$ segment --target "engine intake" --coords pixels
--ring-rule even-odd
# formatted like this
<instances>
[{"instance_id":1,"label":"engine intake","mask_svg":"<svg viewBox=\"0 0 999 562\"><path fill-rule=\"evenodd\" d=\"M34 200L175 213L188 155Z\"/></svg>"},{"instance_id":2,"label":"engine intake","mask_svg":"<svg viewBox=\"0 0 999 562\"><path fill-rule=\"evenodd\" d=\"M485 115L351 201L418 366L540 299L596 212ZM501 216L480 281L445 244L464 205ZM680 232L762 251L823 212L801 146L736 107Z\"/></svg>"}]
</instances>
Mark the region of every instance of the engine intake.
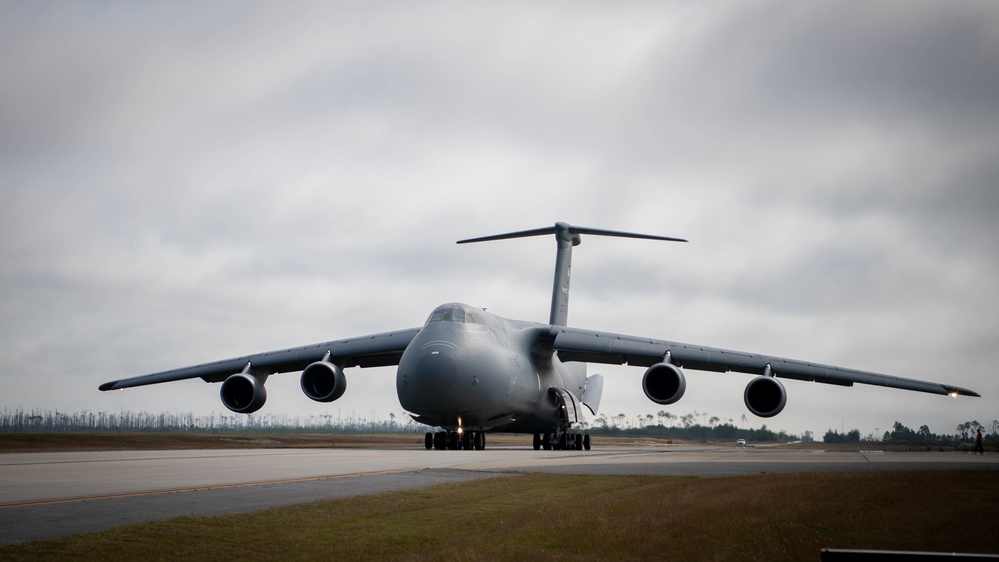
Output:
<instances>
[{"instance_id":1,"label":"engine intake","mask_svg":"<svg viewBox=\"0 0 999 562\"><path fill-rule=\"evenodd\" d=\"M752 413L760 417L773 417L782 411L786 404L787 395L783 386L775 377L759 376L752 380L747 386L744 393L744 400L747 407Z\"/></svg>"},{"instance_id":2,"label":"engine intake","mask_svg":"<svg viewBox=\"0 0 999 562\"><path fill-rule=\"evenodd\" d=\"M262 381L258 378L252 375L244 373L230 375L221 385L220 394L223 404L233 412L247 414L255 412L263 406L266 400L266 390Z\"/></svg>"},{"instance_id":3,"label":"engine intake","mask_svg":"<svg viewBox=\"0 0 999 562\"><path fill-rule=\"evenodd\" d=\"M346 379L342 369L338 365L325 361L318 361L307 366L301 376L301 386L303 391L310 399L320 402L331 402L341 397L346 390Z\"/></svg>"},{"instance_id":4,"label":"engine intake","mask_svg":"<svg viewBox=\"0 0 999 562\"><path fill-rule=\"evenodd\" d=\"M682 397L685 391L685 378L680 368L670 363L658 363L648 368L643 377L643 389L647 397L657 404L666 405L675 403Z\"/></svg>"}]
</instances>

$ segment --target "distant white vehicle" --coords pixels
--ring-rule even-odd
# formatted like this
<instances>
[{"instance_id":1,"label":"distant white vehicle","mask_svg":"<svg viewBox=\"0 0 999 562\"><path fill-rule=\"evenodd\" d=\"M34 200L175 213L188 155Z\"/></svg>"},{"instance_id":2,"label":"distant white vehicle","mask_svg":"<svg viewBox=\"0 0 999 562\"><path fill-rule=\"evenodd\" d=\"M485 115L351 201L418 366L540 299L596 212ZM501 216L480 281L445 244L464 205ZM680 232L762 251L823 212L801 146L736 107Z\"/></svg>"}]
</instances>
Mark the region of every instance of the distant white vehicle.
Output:
<instances>
[{"instance_id":1,"label":"distant white vehicle","mask_svg":"<svg viewBox=\"0 0 999 562\"><path fill-rule=\"evenodd\" d=\"M747 440L739 438L741 439L737 439L736 444L737 447L742 447L746 446L746 441Z\"/></svg>"}]
</instances>

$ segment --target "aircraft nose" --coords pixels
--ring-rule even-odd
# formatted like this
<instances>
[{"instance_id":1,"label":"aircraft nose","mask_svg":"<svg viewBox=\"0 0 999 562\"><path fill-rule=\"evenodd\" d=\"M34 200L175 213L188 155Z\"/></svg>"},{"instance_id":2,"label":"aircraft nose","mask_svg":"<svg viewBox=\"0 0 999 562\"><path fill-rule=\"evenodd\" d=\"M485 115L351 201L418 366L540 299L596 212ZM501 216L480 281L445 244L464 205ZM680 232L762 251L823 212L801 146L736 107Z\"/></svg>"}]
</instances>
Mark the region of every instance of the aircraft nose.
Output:
<instances>
[{"instance_id":1,"label":"aircraft nose","mask_svg":"<svg viewBox=\"0 0 999 562\"><path fill-rule=\"evenodd\" d=\"M418 342L411 344L402 357L397 370L396 385L399 401L404 409L425 419L424 423L431 425L452 424L461 418L467 424L474 424L479 412L493 407L504 396L503 377L490 376L494 372L483 370L480 353L474 353L469 347L439 340L426 343Z\"/></svg>"},{"instance_id":2,"label":"aircraft nose","mask_svg":"<svg viewBox=\"0 0 999 562\"><path fill-rule=\"evenodd\" d=\"M458 377L459 367L455 357L447 350L434 350L420 358L414 370L414 377L427 387L439 391L448 389L456 383Z\"/></svg>"}]
</instances>

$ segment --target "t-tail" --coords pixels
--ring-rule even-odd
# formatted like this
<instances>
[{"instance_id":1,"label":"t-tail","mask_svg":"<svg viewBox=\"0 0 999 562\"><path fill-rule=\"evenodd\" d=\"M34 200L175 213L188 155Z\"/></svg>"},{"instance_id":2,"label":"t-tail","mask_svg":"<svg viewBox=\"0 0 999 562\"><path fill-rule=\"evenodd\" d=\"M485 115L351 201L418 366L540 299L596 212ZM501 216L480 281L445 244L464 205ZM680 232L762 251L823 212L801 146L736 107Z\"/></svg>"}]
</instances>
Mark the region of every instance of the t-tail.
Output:
<instances>
[{"instance_id":1,"label":"t-tail","mask_svg":"<svg viewBox=\"0 0 999 562\"><path fill-rule=\"evenodd\" d=\"M581 234L644 239L683 242L688 242L685 239L574 226L558 221L554 226L461 240L456 243L460 244L554 234L557 242L557 250L549 321L550 325L567 326L572 247L581 244Z\"/></svg>"}]
</instances>

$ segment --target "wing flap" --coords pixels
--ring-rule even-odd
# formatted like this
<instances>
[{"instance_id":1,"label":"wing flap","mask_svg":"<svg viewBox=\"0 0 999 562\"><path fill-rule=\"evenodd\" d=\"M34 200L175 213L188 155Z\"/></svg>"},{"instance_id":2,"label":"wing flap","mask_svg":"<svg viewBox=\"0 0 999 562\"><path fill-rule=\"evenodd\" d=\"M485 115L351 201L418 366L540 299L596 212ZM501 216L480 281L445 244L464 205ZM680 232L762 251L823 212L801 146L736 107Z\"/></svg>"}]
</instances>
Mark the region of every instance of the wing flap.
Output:
<instances>
[{"instance_id":1,"label":"wing flap","mask_svg":"<svg viewBox=\"0 0 999 562\"><path fill-rule=\"evenodd\" d=\"M301 371L312 362L322 360L328 350L331 354L329 360L344 368L358 366L362 368L397 365L403 352L421 328L414 328L405 330L331 341L250 355L140 376L110 381L99 386L104 391L198 378L208 382L221 382L233 374L241 372L249 362L252 372L267 374Z\"/></svg>"}]
</instances>

